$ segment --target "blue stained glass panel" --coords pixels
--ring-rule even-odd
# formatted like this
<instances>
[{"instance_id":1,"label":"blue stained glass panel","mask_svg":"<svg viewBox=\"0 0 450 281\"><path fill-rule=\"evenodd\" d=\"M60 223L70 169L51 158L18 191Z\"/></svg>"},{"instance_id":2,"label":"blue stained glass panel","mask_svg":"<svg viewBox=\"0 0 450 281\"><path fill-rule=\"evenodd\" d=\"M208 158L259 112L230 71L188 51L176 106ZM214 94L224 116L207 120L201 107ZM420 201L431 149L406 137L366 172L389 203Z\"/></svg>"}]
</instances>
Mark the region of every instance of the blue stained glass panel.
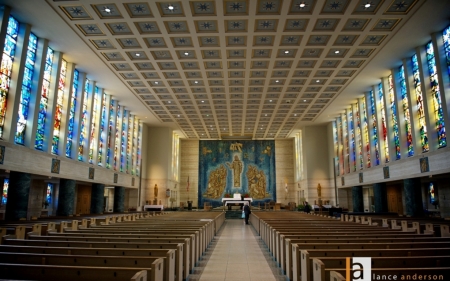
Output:
<instances>
[{"instance_id":1,"label":"blue stained glass panel","mask_svg":"<svg viewBox=\"0 0 450 281\"><path fill-rule=\"evenodd\" d=\"M69 113L68 132L66 147L66 157L71 158L72 156L72 152L73 136L75 121L75 115L76 103L78 87L79 71L75 69L73 76L74 75L72 86L72 94L70 104Z\"/></svg>"},{"instance_id":2,"label":"blue stained glass panel","mask_svg":"<svg viewBox=\"0 0 450 281\"><path fill-rule=\"evenodd\" d=\"M448 73L450 76L450 26L448 26L443 32L443 41L444 49L446 57Z\"/></svg>"}]
</instances>

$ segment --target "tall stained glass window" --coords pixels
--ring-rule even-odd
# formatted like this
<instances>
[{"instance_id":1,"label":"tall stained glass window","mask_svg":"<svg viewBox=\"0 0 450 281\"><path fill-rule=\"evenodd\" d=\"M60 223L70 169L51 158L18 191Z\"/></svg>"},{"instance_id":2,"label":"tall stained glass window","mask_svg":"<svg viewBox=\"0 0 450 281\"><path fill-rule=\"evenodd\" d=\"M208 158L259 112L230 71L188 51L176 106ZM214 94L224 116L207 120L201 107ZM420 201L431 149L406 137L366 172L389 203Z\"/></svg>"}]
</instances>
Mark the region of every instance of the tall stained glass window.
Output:
<instances>
[{"instance_id":1,"label":"tall stained glass window","mask_svg":"<svg viewBox=\"0 0 450 281\"><path fill-rule=\"evenodd\" d=\"M340 117L338 117L338 128L339 146L339 161L340 169L342 176L345 172L344 167L344 155L343 136L343 129L342 118Z\"/></svg>"},{"instance_id":2,"label":"tall stained glass window","mask_svg":"<svg viewBox=\"0 0 450 281\"><path fill-rule=\"evenodd\" d=\"M340 172L339 167L340 169L339 160L339 147L337 122L337 120L332 123L333 125L334 146L335 154L335 165L336 175L340 175Z\"/></svg>"},{"instance_id":3,"label":"tall stained glass window","mask_svg":"<svg viewBox=\"0 0 450 281\"><path fill-rule=\"evenodd\" d=\"M389 145L387 136L386 115L384 103L385 100L383 90L382 83L378 83L378 87L379 105L381 117L382 134L384 142L384 149L385 159L385 163L387 163L390 161L389 150Z\"/></svg>"},{"instance_id":4,"label":"tall stained glass window","mask_svg":"<svg viewBox=\"0 0 450 281\"><path fill-rule=\"evenodd\" d=\"M72 94L70 103L69 114L68 128L67 133L66 153L66 157L71 158L72 158L72 148L74 140L73 138L74 136L75 115L75 111L77 102L77 98L79 71L75 69L74 72L73 76L72 89Z\"/></svg>"},{"instance_id":5,"label":"tall stained glass window","mask_svg":"<svg viewBox=\"0 0 450 281\"><path fill-rule=\"evenodd\" d=\"M351 150L351 164L353 168L353 172L355 172L357 168L356 159L356 149L355 134L354 123L353 112L352 108L350 108L348 117L349 123L350 138Z\"/></svg>"},{"instance_id":6,"label":"tall stained glass window","mask_svg":"<svg viewBox=\"0 0 450 281\"><path fill-rule=\"evenodd\" d=\"M370 113L372 122L373 144L374 149L375 153L375 164L376 166L380 164L379 141L378 143L378 139L377 123L376 114L376 105L373 91L369 91L370 109Z\"/></svg>"},{"instance_id":7,"label":"tall stained glass window","mask_svg":"<svg viewBox=\"0 0 450 281\"><path fill-rule=\"evenodd\" d=\"M19 22L12 17L9 17L6 35L4 47L2 55L0 70L0 138L3 138L3 132L5 121L6 110L7 102L7 96L9 92L13 63L15 54L15 50L17 43L18 34L19 28Z\"/></svg>"},{"instance_id":8,"label":"tall stained glass window","mask_svg":"<svg viewBox=\"0 0 450 281\"><path fill-rule=\"evenodd\" d=\"M302 131L300 130L295 136L295 181L299 181L303 179L303 165L302 158L303 160L302 153Z\"/></svg>"},{"instance_id":9,"label":"tall stained glass window","mask_svg":"<svg viewBox=\"0 0 450 281\"><path fill-rule=\"evenodd\" d=\"M17 129L14 139L15 143L18 144L24 145L25 135L29 109L30 100L31 98L32 82L36 58L37 42L37 37L32 33L30 33L28 45L27 50L27 56L23 75L22 84L18 114Z\"/></svg>"},{"instance_id":10,"label":"tall stained glass window","mask_svg":"<svg viewBox=\"0 0 450 281\"><path fill-rule=\"evenodd\" d=\"M411 59L412 63L412 67L414 80L414 86L416 97L417 108L417 112L419 124L419 129L421 140L422 152L426 152L429 151L429 148L427 132L425 116L423 100L423 96L421 87L420 72L418 61L418 58L416 54L414 54Z\"/></svg>"},{"instance_id":11,"label":"tall stained glass window","mask_svg":"<svg viewBox=\"0 0 450 281\"><path fill-rule=\"evenodd\" d=\"M52 203L53 185L53 183L47 183L46 196L46 201L48 205L51 205Z\"/></svg>"},{"instance_id":12,"label":"tall stained glass window","mask_svg":"<svg viewBox=\"0 0 450 281\"><path fill-rule=\"evenodd\" d=\"M358 103L356 103L355 106L356 127L356 134L358 142L359 154L359 168L361 171L364 167L363 152L362 138L361 129L361 121L360 114L359 110Z\"/></svg>"},{"instance_id":13,"label":"tall stained glass window","mask_svg":"<svg viewBox=\"0 0 450 281\"><path fill-rule=\"evenodd\" d=\"M106 168L110 169L112 164L114 165L114 161L113 163L111 163L111 154L113 137L112 134L114 127L114 122L115 118L114 109L115 108L113 99L110 100L109 109L109 118L108 127L107 144L106 163ZM115 156L113 156L114 160Z\"/></svg>"},{"instance_id":14,"label":"tall stained glass window","mask_svg":"<svg viewBox=\"0 0 450 281\"><path fill-rule=\"evenodd\" d=\"M412 156L414 155L414 151L412 135L412 131L410 117L410 110L408 102L408 95L406 85L406 80L404 71L404 67L403 65L399 67L398 78L399 83L400 87L400 91L402 99L402 104L404 116L405 129L406 133L407 141L407 146L408 156Z\"/></svg>"},{"instance_id":15,"label":"tall stained glass window","mask_svg":"<svg viewBox=\"0 0 450 281\"><path fill-rule=\"evenodd\" d=\"M444 50L446 55L447 67L448 73L450 76L450 26L448 26L443 32L443 40Z\"/></svg>"},{"instance_id":16,"label":"tall stained glass window","mask_svg":"<svg viewBox=\"0 0 450 281\"><path fill-rule=\"evenodd\" d=\"M1 198L2 202L1 201L2 205L6 205L7 203L9 183L9 179L5 177L2 190L2 200Z\"/></svg>"},{"instance_id":17,"label":"tall stained glass window","mask_svg":"<svg viewBox=\"0 0 450 281\"><path fill-rule=\"evenodd\" d=\"M60 137L60 131L62 116L64 95L66 83L67 67L67 63L63 58L61 65L59 80L58 85L57 103L56 105L54 123L53 130L52 149L52 153L58 155L59 153L58 149Z\"/></svg>"},{"instance_id":18,"label":"tall stained glass window","mask_svg":"<svg viewBox=\"0 0 450 281\"><path fill-rule=\"evenodd\" d=\"M178 181L179 165L179 136L175 133L173 133L173 137L172 156L172 167L173 179L174 181Z\"/></svg>"},{"instance_id":19,"label":"tall stained glass window","mask_svg":"<svg viewBox=\"0 0 450 281\"><path fill-rule=\"evenodd\" d=\"M136 175L136 171L137 167L136 168L137 163L137 159L136 161L137 155L137 149L138 139L139 121L137 117L135 116L134 120L133 131L133 151L131 160L132 162L132 175Z\"/></svg>"},{"instance_id":20,"label":"tall stained glass window","mask_svg":"<svg viewBox=\"0 0 450 281\"><path fill-rule=\"evenodd\" d=\"M35 149L39 150L43 150L45 131L45 124L47 112L48 105L48 101L50 89L51 78L53 62L54 52L51 48L48 48L47 51L45 67L44 71L44 75L42 83L41 97L39 106L39 110L37 122L37 127L35 143Z\"/></svg>"},{"instance_id":21,"label":"tall stained glass window","mask_svg":"<svg viewBox=\"0 0 450 281\"><path fill-rule=\"evenodd\" d=\"M392 125L393 137L396 153L396 160L402 159L401 158L400 142L398 128L397 112L397 108L395 102L395 97L393 80L393 76L389 74L388 78L389 88L389 101L391 112L391 121Z\"/></svg>"},{"instance_id":22,"label":"tall stained glass window","mask_svg":"<svg viewBox=\"0 0 450 281\"><path fill-rule=\"evenodd\" d=\"M106 108L107 110L106 97L107 97L105 93L103 93L102 98L102 106L100 124L99 139L98 156L97 158L99 167L100 166L102 166L103 157L103 153L106 136L105 126L107 115L106 116L107 113Z\"/></svg>"},{"instance_id":23,"label":"tall stained glass window","mask_svg":"<svg viewBox=\"0 0 450 281\"><path fill-rule=\"evenodd\" d=\"M136 175L139 176L140 174L141 155L142 135L142 126L139 122L138 125L138 134L137 145L136 162Z\"/></svg>"},{"instance_id":24,"label":"tall stained glass window","mask_svg":"<svg viewBox=\"0 0 450 281\"><path fill-rule=\"evenodd\" d=\"M435 126L438 139L438 144L439 148L446 147L447 144L443 112L442 108L441 95L439 88L439 82L436 67L435 57L432 42L431 42L426 45L427 61L430 76L431 84L432 95L434 115L435 122Z\"/></svg>"},{"instance_id":25,"label":"tall stained glass window","mask_svg":"<svg viewBox=\"0 0 450 281\"><path fill-rule=\"evenodd\" d=\"M345 172L350 173L350 159L349 152L350 154L349 146L348 129L347 114L347 110L346 110L342 118L343 126L343 139L344 139L343 143L345 152L344 163Z\"/></svg>"},{"instance_id":26,"label":"tall stained glass window","mask_svg":"<svg viewBox=\"0 0 450 281\"><path fill-rule=\"evenodd\" d=\"M371 167L371 159L370 146L369 131L369 127L367 117L367 111L365 98L361 98L362 112L362 119L363 123L362 125L364 141L366 145L365 150L366 150L367 162L366 166L369 168Z\"/></svg>"},{"instance_id":27,"label":"tall stained glass window","mask_svg":"<svg viewBox=\"0 0 450 281\"><path fill-rule=\"evenodd\" d=\"M132 132L134 116L133 117L130 113L129 115L128 121L127 136L127 145L126 150L127 148L126 161L126 173L131 173L132 168L131 169L130 165L132 166L132 162L131 157L133 153L132 152L132 146L133 148L132 141Z\"/></svg>"},{"instance_id":28,"label":"tall stained glass window","mask_svg":"<svg viewBox=\"0 0 450 281\"><path fill-rule=\"evenodd\" d=\"M121 146L120 161L120 172L124 172L125 171L124 167L125 165L127 149L126 150L127 138L127 132L128 128L127 127L128 125L129 111L125 109L123 111L122 126L120 142Z\"/></svg>"},{"instance_id":29,"label":"tall stained glass window","mask_svg":"<svg viewBox=\"0 0 450 281\"><path fill-rule=\"evenodd\" d=\"M117 105L116 121L115 128L115 139L114 158L114 170L116 170L120 169L120 159L121 135L121 110L120 105Z\"/></svg>"},{"instance_id":30,"label":"tall stained glass window","mask_svg":"<svg viewBox=\"0 0 450 281\"><path fill-rule=\"evenodd\" d=\"M85 79L84 95L82 107L82 115L81 120L80 133L78 151L78 157L77 157L79 161L84 161L83 156L84 152L84 148L86 140L86 127L88 120L89 115L88 110L88 103L90 87L90 81L87 79Z\"/></svg>"},{"instance_id":31,"label":"tall stained glass window","mask_svg":"<svg viewBox=\"0 0 450 281\"><path fill-rule=\"evenodd\" d=\"M89 158L88 162L91 164L93 163L94 155L94 149L96 146L95 132L96 128L96 121L98 116L99 98L99 91L98 87L95 87L94 94L94 102L92 112L91 128L89 144Z\"/></svg>"}]
</instances>

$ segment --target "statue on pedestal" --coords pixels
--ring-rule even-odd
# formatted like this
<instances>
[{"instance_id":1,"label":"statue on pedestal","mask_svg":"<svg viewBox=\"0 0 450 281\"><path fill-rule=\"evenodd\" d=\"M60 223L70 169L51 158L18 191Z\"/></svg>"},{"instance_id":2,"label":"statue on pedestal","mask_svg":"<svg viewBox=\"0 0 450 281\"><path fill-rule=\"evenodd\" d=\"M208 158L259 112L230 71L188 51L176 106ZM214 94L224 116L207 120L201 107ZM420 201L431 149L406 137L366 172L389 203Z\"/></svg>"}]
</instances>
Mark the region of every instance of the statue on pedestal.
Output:
<instances>
[{"instance_id":1,"label":"statue on pedestal","mask_svg":"<svg viewBox=\"0 0 450 281\"><path fill-rule=\"evenodd\" d=\"M158 196L158 188L157 184L155 184L154 189L154 194L155 200Z\"/></svg>"}]
</instances>

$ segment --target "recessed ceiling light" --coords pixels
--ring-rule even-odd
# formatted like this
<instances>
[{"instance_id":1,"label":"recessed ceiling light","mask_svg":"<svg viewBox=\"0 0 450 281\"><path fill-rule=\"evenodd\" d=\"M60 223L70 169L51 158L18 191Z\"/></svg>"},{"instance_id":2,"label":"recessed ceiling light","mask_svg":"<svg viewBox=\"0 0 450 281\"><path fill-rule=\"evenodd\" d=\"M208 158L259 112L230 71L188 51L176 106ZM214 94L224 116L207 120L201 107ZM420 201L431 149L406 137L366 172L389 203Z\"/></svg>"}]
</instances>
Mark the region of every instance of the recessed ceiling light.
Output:
<instances>
[{"instance_id":1,"label":"recessed ceiling light","mask_svg":"<svg viewBox=\"0 0 450 281\"><path fill-rule=\"evenodd\" d=\"M264 115L267 116L267 114Z\"/></svg>"},{"instance_id":2,"label":"recessed ceiling light","mask_svg":"<svg viewBox=\"0 0 450 281\"><path fill-rule=\"evenodd\" d=\"M185 52L184 55L187 56L190 54L187 52Z\"/></svg>"},{"instance_id":3,"label":"recessed ceiling light","mask_svg":"<svg viewBox=\"0 0 450 281\"><path fill-rule=\"evenodd\" d=\"M169 5L168 8L169 10L173 10L174 8L174 6L173 5Z\"/></svg>"},{"instance_id":4,"label":"recessed ceiling light","mask_svg":"<svg viewBox=\"0 0 450 281\"><path fill-rule=\"evenodd\" d=\"M194 81L195 85L196 84L200 83L198 81Z\"/></svg>"},{"instance_id":5,"label":"recessed ceiling light","mask_svg":"<svg viewBox=\"0 0 450 281\"><path fill-rule=\"evenodd\" d=\"M303 8L307 5L304 3L300 3L299 6L301 8Z\"/></svg>"},{"instance_id":6,"label":"recessed ceiling light","mask_svg":"<svg viewBox=\"0 0 450 281\"><path fill-rule=\"evenodd\" d=\"M337 50L336 49L335 54L339 54L340 52L341 51Z\"/></svg>"},{"instance_id":7,"label":"recessed ceiling light","mask_svg":"<svg viewBox=\"0 0 450 281\"><path fill-rule=\"evenodd\" d=\"M305 102L306 102L306 100L302 100Z\"/></svg>"},{"instance_id":8,"label":"recessed ceiling light","mask_svg":"<svg viewBox=\"0 0 450 281\"><path fill-rule=\"evenodd\" d=\"M287 54L291 51L288 50L285 50L284 53Z\"/></svg>"},{"instance_id":9,"label":"recessed ceiling light","mask_svg":"<svg viewBox=\"0 0 450 281\"><path fill-rule=\"evenodd\" d=\"M277 83L279 83L279 80L274 81Z\"/></svg>"},{"instance_id":10,"label":"recessed ceiling light","mask_svg":"<svg viewBox=\"0 0 450 281\"><path fill-rule=\"evenodd\" d=\"M319 81L321 80L316 80L317 83L321 82Z\"/></svg>"},{"instance_id":11,"label":"recessed ceiling light","mask_svg":"<svg viewBox=\"0 0 450 281\"><path fill-rule=\"evenodd\" d=\"M157 85L160 83L157 81L153 82Z\"/></svg>"},{"instance_id":12,"label":"recessed ceiling light","mask_svg":"<svg viewBox=\"0 0 450 281\"><path fill-rule=\"evenodd\" d=\"M177 116L180 117L180 115Z\"/></svg>"},{"instance_id":13,"label":"recessed ceiling light","mask_svg":"<svg viewBox=\"0 0 450 281\"><path fill-rule=\"evenodd\" d=\"M138 57L141 55L138 53L134 54Z\"/></svg>"},{"instance_id":14,"label":"recessed ceiling light","mask_svg":"<svg viewBox=\"0 0 450 281\"><path fill-rule=\"evenodd\" d=\"M200 101L203 103L204 103L204 100Z\"/></svg>"},{"instance_id":15,"label":"recessed ceiling light","mask_svg":"<svg viewBox=\"0 0 450 281\"><path fill-rule=\"evenodd\" d=\"M294 116L297 116L297 114L294 114Z\"/></svg>"},{"instance_id":16,"label":"recessed ceiling light","mask_svg":"<svg viewBox=\"0 0 450 281\"><path fill-rule=\"evenodd\" d=\"M169 105L171 102L172 101L168 101Z\"/></svg>"},{"instance_id":17,"label":"recessed ceiling light","mask_svg":"<svg viewBox=\"0 0 450 281\"><path fill-rule=\"evenodd\" d=\"M111 11L111 9L106 7L104 10L105 12L110 13Z\"/></svg>"},{"instance_id":18,"label":"recessed ceiling light","mask_svg":"<svg viewBox=\"0 0 450 281\"><path fill-rule=\"evenodd\" d=\"M271 102L272 102L272 100L268 100Z\"/></svg>"},{"instance_id":19,"label":"recessed ceiling light","mask_svg":"<svg viewBox=\"0 0 450 281\"><path fill-rule=\"evenodd\" d=\"M364 5L365 8L369 8L372 6L370 5L372 4L368 3Z\"/></svg>"}]
</instances>

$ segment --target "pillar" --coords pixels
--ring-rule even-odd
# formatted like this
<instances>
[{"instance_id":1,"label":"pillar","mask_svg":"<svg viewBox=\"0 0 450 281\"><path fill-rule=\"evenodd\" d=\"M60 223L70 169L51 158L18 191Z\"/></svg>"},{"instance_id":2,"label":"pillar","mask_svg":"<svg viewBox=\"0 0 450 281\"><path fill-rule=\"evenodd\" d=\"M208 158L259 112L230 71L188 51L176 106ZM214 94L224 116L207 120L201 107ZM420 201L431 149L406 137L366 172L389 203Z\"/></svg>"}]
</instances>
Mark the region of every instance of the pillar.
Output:
<instances>
[{"instance_id":1,"label":"pillar","mask_svg":"<svg viewBox=\"0 0 450 281\"><path fill-rule=\"evenodd\" d=\"M377 183L373 185L374 200L375 210L376 213L385 212L389 211L388 210L387 197L387 193L386 184L384 183Z\"/></svg>"},{"instance_id":2,"label":"pillar","mask_svg":"<svg viewBox=\"0 0 450 281\"><path fill-rule=\"evenodd\" d=\"M105 186L106 185L102 184L93 183L92 185L91 192L91 201L90 214L102 214L104 210L104 194Z\"/></svg>"},{"instance_id":3,"label":"pillar","mask_svg":"<svg viewBox=\"0 0 450 281\"><path fill-rule=\"evenodd\" d=\"M419 216L423 214L422 198L421 193L421 183L420 178L412 178L408 179L404 179L403 184L405 199L405 208L407 216Z\"/></svg>"},{"instance_id":4,"label":"pillar","mask_svg":"<svg viewBox=\"0 0 450 281\"><path fill-rule=\"evenodd\" d=\"M125 191L125 187L117 186L115 186L114 191L114 212L120 212L118 213L124 212Z\"/></svg>"},{"instance_id":5,"label":"pillar","mask_svg":"<svg viewBox=\"0 0 450 281\"><path fill-rule=\"evenodd\" d=\"M5 220L11 221L12 220L18 220L21 218L27 218L27 215L29 196L31 181L31 174L11 171L9 177L8 198L6 206L5 216Z\"/></svg>"},{"instance_id":6,"label":"pillar","mask_svg":"<svg viewBox=\"0 0 450 281\"><path fill-rule=\"evenodd\" d=\"M354 186L356 187L352 187L352 194L353 208L353 212L364 212L363 193L362 186Z\"/></svg>"},{"instance_id":7,"label":"pillar","mask_svg":"<svg viewBox=\"0 0 450 281\"><path fill-rule=\"evenodd\" d=\"M58 199L58 205L56 215L59 216L66 216L73 215L74 211L75 192L76 182L75 180L65 179L61 179L60 182L59 194Z\"/></svg>"}]
</instances>

